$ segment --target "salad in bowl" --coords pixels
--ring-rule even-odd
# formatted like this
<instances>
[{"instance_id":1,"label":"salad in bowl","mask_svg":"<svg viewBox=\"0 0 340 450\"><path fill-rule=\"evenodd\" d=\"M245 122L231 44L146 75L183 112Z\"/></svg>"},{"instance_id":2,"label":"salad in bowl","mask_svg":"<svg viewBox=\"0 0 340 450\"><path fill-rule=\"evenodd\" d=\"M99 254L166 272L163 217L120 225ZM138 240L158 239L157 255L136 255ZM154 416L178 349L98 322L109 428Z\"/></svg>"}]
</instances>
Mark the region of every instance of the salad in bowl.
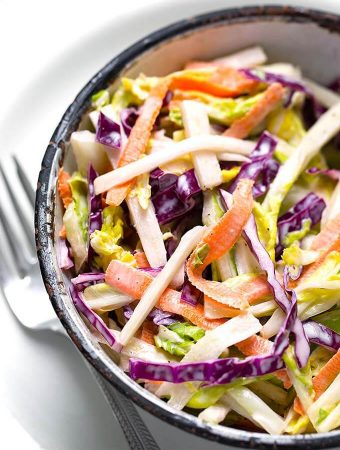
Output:
<instances>
[{"instance_id":1,"label":"salad in bowl","mask_svg":"<svg viewBox=\"0 0 340 450\"><path fill-rule=\"evenodd\" d=\"M286 62L270 64L262 47L253 47L212 61L188 61L183 69L161 77L140 75L136 78L121 77L120 84L97 92L79 130L72 133L70 143L76 169L72 172L61 167L58 174L58 193L64 209L62 225L58 231L58 264L63 271L72 271L70 292L74 305L94 336L128 375L176 410L186 409L206 423L219 424L277 435L326 432L340 428L340 134L340 77L326 88L306 78L298 67Z\"/></svg>"}]
</instances>

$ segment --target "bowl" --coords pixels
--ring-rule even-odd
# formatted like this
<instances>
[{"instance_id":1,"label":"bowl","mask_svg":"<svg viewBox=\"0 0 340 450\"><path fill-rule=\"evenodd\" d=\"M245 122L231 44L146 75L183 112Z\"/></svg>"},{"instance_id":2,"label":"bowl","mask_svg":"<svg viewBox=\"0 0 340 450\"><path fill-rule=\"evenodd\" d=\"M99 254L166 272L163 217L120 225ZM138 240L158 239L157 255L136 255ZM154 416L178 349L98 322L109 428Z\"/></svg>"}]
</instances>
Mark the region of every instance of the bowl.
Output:
<instances>
[{"instance_id":1,"label":"bowl","mask_svg":"<svg viewBox=\"0 0 340 450\"><path fill-rule=\"evenodd\" d=\"M263 449L312 449L335 448L340 446L340 430L328 433L291 436L272 436L267 434L250 432L218 425L214 426L202 423L194 416L182 411L176 411L128 377L113 361L95 340L77 312L68 293L69 281L57 266L55 244L55 232L61 220L61 209L56 194L56 180L58 168L63 164L72 164L71 157L67 149L71 133L82 126L82 118L89 108L91 95L117 81L122 75L134 77L141 73L161 76L180 68L189 60L211 59L256 44L263 46L271 62L286 61L301 66L306 76L326 84L338 74L340 55L340 16L319 11L285 6L263 6L221 10L185 19L151 34L120 53L92 77L65 112L52 137L44 156L38 182L35 217L37 250L43 279L53 306L62 324L74 343L91 364L112 384L141 407L166 422L196 435L221 443L239 447Z\"/></svg>"}]
</instances>

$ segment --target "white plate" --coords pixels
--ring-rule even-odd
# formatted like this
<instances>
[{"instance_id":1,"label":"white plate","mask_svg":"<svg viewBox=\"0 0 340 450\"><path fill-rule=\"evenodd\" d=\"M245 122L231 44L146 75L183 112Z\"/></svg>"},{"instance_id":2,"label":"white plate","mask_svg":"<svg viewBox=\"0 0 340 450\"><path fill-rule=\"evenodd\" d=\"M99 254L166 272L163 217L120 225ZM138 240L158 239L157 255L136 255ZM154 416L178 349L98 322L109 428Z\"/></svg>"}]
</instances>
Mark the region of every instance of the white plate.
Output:
<instances>
[{"instance_id":1,"label":"white plate","mask_svg":"<svg viewBox=\"0 0 340 450\"><path fill-rule=\"evenodd\" d=\"M6 19L0 28L1 59L7 62L8 71L1 64L0 83L4 87L1 93L0 146L1 160L9 166L8 153L17 153L34 183L45 147L64 110L87 80L112 57L143 35L183 17L229 6L241 6L254 2L242 1L202 0L144 1L142 7L137 0L114 1L110 0L73 2L62 0L53 3L40 0L26 2L2 0L0 16ZM23 431L10 419L9 411L44 450L60 450L127 449L122 432L92 380L74 346L64 338L47 332L33 333L23 329L17 324L4 302L0 301L0 336L2 352L0 365L0 414L2 441L6 449L34 448ZM183 449L189 445L198 450L223 448L218 445L198 438L168 426L149 416L146 419L163 450L176 448ZM340 12L338 0L322 2L323 9ZM305 0L290 3L317 7L319 2ZM281 3L273 0L258 3Z\"/></svg>"}]
</instances>

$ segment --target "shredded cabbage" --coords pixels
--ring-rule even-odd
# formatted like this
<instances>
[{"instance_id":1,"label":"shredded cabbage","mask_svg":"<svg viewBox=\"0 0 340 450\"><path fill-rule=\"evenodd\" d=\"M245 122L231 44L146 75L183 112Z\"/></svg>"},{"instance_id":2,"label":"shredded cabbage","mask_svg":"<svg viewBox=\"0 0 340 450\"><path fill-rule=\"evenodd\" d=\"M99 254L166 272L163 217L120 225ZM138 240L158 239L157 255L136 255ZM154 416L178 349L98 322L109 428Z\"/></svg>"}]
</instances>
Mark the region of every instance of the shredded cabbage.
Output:
<instances>
[{"instance_id":1,"label":"shredded cabbage","mask_svg":"<svg viewBox=\"0 0 340 450\"><path fill-rule=\"evenodd\" d=\"M124 235L124 225L125 225L123 209L119 206L115 207L113 206L109 206L103 209L103 224L101 230L96 230L90 237L90 244L98 256L95 259L98 265L105 270L109 264L111 260L115 259L135 266L135 261L134 257L130 251L125 249L121 246L119 244Z\"/></svg>"}]
</instances>

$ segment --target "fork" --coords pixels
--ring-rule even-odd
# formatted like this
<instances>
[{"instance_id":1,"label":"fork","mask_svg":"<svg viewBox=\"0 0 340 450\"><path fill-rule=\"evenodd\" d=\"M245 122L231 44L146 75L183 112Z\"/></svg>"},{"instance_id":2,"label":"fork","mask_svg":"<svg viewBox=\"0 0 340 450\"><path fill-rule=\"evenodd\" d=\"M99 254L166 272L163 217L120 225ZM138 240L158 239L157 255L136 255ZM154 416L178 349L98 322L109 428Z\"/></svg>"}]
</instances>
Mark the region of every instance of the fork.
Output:
<instances>
[{"instance_id":1,"label":"fork","mask_svg":"<svg viewBox=\"0 0 340 450\"><path fill-rule=\"evenodd\" d=\"M6 215L0 204L0 223L7 241L7 246L15 266L11 268L4 257L4 251L0 245L0 287L11 309L19 322L24 326L33 330L50 330L68 336L60 324L46 294L35 253L34 235L33 226L24 213L24 204L20 202L10 181L11 177L6 173L0 163L0 174L12 205L17 217ZM91 366L86 362L89 369L96 381L119 423L131 450L160 450L158 445L154 439L131 401L123 395L110 384ZM35 193L21 165L16 157L12 156L16 171L17 177L27 197L30 212L34 210L35 198ZM15 231L15 224L20 224L21 230ZM25 247L20 246L22 241L26 243Z\"/></svg>"}]
</instances>

